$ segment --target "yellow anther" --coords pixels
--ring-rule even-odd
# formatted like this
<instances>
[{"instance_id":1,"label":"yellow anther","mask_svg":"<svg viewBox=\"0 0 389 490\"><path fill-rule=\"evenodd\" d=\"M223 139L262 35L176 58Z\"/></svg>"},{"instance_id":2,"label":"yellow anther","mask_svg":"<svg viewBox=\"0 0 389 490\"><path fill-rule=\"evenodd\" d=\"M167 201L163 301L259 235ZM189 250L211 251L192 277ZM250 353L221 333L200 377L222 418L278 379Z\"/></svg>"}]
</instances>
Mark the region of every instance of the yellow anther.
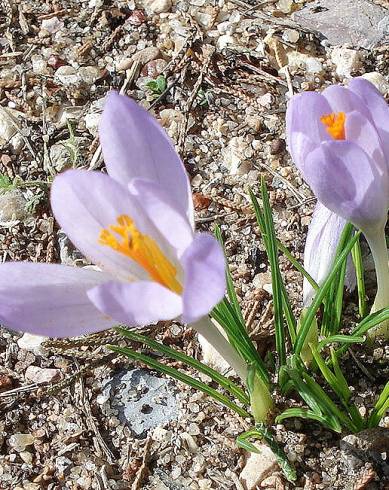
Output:
<instances>
[{"instance_id":1,"label":"yellow anther","mask_svg":"<svg viewBox=\"0 0 389 490\"><path fill-rule=\"evenodd\" d=\"M345 140L345 124L346 116L344 112L340 112L338 113L332 113L327 115L323 115L320 119L321 121L326 127L327 132L336 140Z\"/></svg>"},{"instance_id":2,"label":"yellow anther","mask_svg":"<svg viewBox=\"0 0 389 490\"><path fill-rule=\"evenodd\" d=\"M128 215L122 215L117 218L117 224L111 225L106 229L101 230L99 238L99 244L109 247L133 260L149 274L150 278L171 290L179 294L181 293L183 288L176 278L177 272L176 268L161 250L155 240L148 236L141 233L137 228L133 220Z\"/></svg>"}]
</instances>

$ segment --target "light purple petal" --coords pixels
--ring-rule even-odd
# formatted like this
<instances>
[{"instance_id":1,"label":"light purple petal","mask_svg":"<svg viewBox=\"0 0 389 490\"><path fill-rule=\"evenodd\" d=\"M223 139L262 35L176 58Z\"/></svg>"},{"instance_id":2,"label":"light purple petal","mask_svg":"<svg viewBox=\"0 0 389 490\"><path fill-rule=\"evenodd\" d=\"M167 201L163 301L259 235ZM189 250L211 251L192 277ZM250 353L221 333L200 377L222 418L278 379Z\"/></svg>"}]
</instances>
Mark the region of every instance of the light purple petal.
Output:
<instances>
[{"instance_id":1,"label":"light purple petal","mask_svg":"<svg viewBox=\"0 0 389 490\"><path fill-rule=\"evenodd\" d=\"M177 153L171 140L156 119L132 100L115 92L110 92L107 97L99 128L99 134L106 166L110 176L126 187L131 179L138 177L152 180L161 185L171 197L182 214L186 214L190 222L193 222L193 207L189 181L183 164Z\"/></svg>"},{"instance_id":2,"label":"light purple petal","mask_svg":"<svg viewBox=\"0 0 389 490\"><path fill-rule=\"evenodd\" d=\"M19 263L13 262L0 265L0 322L10 328L20 331L51 337L70 337L104 330L112 327L115 323L112 319L100 312L88 299L87 290L111 278L107 274L84 268L79 268L60 265L23 262Z\"/></svg>"},{"instance_id":3,"label":"light purple petal","mask_svg":"<svg viewBox=\"0 0 389 490\"><path fill-rule=\"evenodd\" d=\"M331 210L363 230L380 225L386 221L389 197L383 187L378 170L375 163L371 161L365 152L355 144L347 141L327 141L307 156L304 171L304 177L319 200Z\"/></svg>"},{"instance_id":4,"label":"light purple petal","mask_svg":"<svg viewBox=\"0 0 389 490\"><path fill-rule=\"evenodd\" d=\"M212 309L224 296L226 284L225 275L225 260L222 248L215 238L207 234L197 234L192 244L184 254L182 260L185 277L183 297L183 321L186 323L193 323L209 313Z\"/></svg>"},{"instance_id":5,"label":"light purple petal","mask_svg":"<svg viewBox=\"0 0 389 490\"><path fill-rule=\"evenodd\" d=\"M307 137L304 133L292 131L289 138L290 146L294 152L292 156L294 162L297 168L304 174L304 169L306 162L306 158L308 154L318 147L319 143L313 141Z\"/></svg>"},{"instance_id":6,"label":"light purple petal","mask_svg":"<svg viewBox=\"0 0 389 490\"><path fill-rule=\"evenodd\" d=\"M319 143L324 140L328 140L331 138L320 119L324 115L331 113L331 108L326 99L320 94L316 92L305 92L296 95L289 101L286 114L286 127L287 143L293 159L297 166L302 165L302 156L300 152L300 145L297 144L299 139L294 136L297 133L303 134L314 143Z\"/></svg>"},{"instance_id":7,"label":"light purple petal","mask_svg":"<svg viewBox=\"0 0 389 490\"><path fill-rule=\"evenodd\" d=\"M129 187L131 193L138 201L144 212L170 245L177 251L177 255L179 258L191 243L193 239L193 231L186 216L181 214L170 197L160 185L152 181L141 179L134 179L131 183Z\"/></svg>"},{"instance_id":8,"label":"light purple petal","mask_svg":"<svg viewBox=\"0 0 389 490\"><path fill-rule=\"evenodd\" d=\"M343 112L347 114L350 112L357 111L361 113L364 117L371 120L371 115L368 108L364 102L359 96L349 89L342 86L336 85L331 85L322 92L322 95L326 98L328 102L331 107L331 112L337 113L339 112Z\"/></svg>"},{"instance_id":9,"label":"light purple petal","mask_svg":"<svg viewBox=\"0 0 389 490\"><path fill-rule=\"evenodd\" d=\"M382 147L383 147L387 163L389 166L389 107L385 99L372 83L360 77L357 77L349 82L349 89L360 97L368 107L372 118L381 140Z\"/></svg>"},{"instance_id":10,"label":"light purple petal","mask_svg":"<svg viewBox=\"0 0 389 490\"><path fill-rule=\"evenodd\" d=\"M79 170L69 170L56 177L52 185L51 198L51 203L54 214L59 223L74 245L88 258L102 269L124 280L130 280L136 277L142 279L149 279L148 274L132 260L108 247L98 243L101 230L115 224L117 219L121 215L129 215L135 222L138 229L143 233L150 235L159 243L163 241L162 237L145 215L127 189L108 176L100 172L91 172Z\"/></svg>"},{"instance_id":11,"label":"light purple petal","mask_svg":"<svg viewBox=\"0 0 389 490\"><path fill-rule=\"evenodd\" d=\"M379 136L373 124L359 112L353 111L346 116L345 127L346 140L357 144L367 154L371 161L375 162L382 178L386 180L388 179L388 171L389 169L386 163Z\"/></svg>"},{"instance_id":12,"label":"light purple petal","mask_svg":"<svg viewBox=\"0 0 389 490\"><path fill-rule=\"evenodd\" d=\"M163 320L169 320L178 317L182 312L182 298L168 289L155 282L146 281L142 281L131 283L121 283L113 281L96 287L88 292L89 298L97 308L116 320L129 326L143 326Z\"/></svg>"},{"instance_id":13,"label":"light purple petal","mask_svg":"<svg viewBox=\"0 0 389 490\"><path fill-rule=\"evenodd\" d=\"M332 267L340 237L347 222L342 218L328 209L319 202L318 202L315 208L308 230L304 253L304 267L314 280L321 286L328 275ZM315 291L308 281L304 278L303 289L303 302L304 306L309 307L315 294ZM348 261L346 277L346 285L351 291L355 286L355 271L351 261Z\"/></svg>"}]
</instances>

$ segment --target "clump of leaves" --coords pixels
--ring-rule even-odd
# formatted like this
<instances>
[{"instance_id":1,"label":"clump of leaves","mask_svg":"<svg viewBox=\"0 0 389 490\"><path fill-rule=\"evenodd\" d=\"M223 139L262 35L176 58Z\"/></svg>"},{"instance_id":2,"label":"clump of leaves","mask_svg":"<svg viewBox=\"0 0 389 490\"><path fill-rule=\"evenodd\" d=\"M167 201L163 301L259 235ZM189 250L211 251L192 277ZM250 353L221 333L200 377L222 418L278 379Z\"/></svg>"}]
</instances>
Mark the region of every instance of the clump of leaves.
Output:
<instances>
[{"instance_id":1,"label":"clump of leaves","mask_svg":"<svg viewBox=\"0 0 389 490\"><path fill-rule=\"evenodd\" d=\"M80 159L80 150L78 142L75 136L74 129L69 121L67 123L69 134L69 138L62 143L62 144L67 152L69 157L69 159L73 168L77 167L77 165Z\"/></svg>"},{"instance_id":2,"label":"clump of leaves","mask_svg":"<svg viewBox=\"0 0 389 490\"><path fill-rule=\"evenodd\" d=\"M198 89L197 98L198 104L202 107L208 107L211 103L211 93L207 90L206 90L201 87L200 87L199 91Z\"/></svg>"},{"instance_id":3,"label":"clump of leaves","mask_svg":"<svg viewBox=\"0 0 389 490\"><path fill-rule=\"evenodd\" d=\"M15 187L13 182L11 180L7 175L0 174L0 192L5 192L10 190L14 188Z\"/></svg>"},{"instance_id":4,"label":"clump of leaves","mask_svg":"<svg viewBox=\"0 0 389 490\"><path fill-rule=\"evenodd\" d=\"M152 80L151 80L146 84L147 88L148 88L153 96L153 98L156 98L163 94L167 87L167 81L164 75L160 74L156 79Z\"/></svg>"}]
</instances>

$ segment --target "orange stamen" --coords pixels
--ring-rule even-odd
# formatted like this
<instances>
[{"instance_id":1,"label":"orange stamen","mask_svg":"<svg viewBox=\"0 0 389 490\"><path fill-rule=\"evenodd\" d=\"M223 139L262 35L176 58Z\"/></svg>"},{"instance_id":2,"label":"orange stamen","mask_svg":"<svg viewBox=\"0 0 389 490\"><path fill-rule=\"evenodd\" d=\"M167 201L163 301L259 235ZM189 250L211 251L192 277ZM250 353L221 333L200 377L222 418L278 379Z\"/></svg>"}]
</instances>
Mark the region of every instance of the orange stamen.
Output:
<instances>
[{"instance_id":1,"label":"orange stamen","mask_svg":"<svg viewBox=\"0 0 389 490\"><path fill-rule=\"evenodd\" d=\"M344 112L340 112L338 113L332 113L327 115L323 115L320 119L321 121L326 127L327 132L336 140L345 140L345 124L346 116Z\"/></svg>"},{"instance_id":2,"label":"orange stamen","mask_svg":"<svg viewBox=\"0 0 389 490\"><path fill-rule=\"evenodd\" d=\"M133 220L128 215L122 215L117 218L117 224L111 225L106 229L101 230L99 238L99 244L110 247L114 250L126 256L134 261L146 271L153 280L173 291L179 294L182 292L183 288L176 278L177 270L168 258L163 253L154 239L141 233L137 228Z\"/></svg>"}]
</instances>

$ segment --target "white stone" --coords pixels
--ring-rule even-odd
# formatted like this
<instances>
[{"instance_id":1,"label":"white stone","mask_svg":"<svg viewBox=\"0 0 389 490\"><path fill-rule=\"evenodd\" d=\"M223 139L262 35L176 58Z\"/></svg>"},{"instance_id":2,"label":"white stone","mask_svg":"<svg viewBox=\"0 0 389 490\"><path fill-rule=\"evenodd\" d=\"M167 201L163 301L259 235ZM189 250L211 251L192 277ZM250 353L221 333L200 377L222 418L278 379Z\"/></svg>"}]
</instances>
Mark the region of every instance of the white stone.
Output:
<instances>
[{"instance_id":1,"label":"white stone","mask_svg":"<svg viewBox=\"0 0 389 490\"><path fill-rule=\"evenodd\" d=\"M362 75L362 77L369 81L370 82L375 85L376 88L380 91L382 95L386 95L389 91L389 83L381 73L377 72L370 72Z\"/></svg>"},{"instance_id":2,"label":"white stone","mask_svg":"<svg viewBox=\"0 0 389 490\"><path fill-rule=\"evenodd\" d=\"M24 220L27 216L27 212L26 205L27 202L22 193L19 189L10 189L10 190L0 193L0 225L5 226L12 226L15 222Z\"/></svg>"},{"instance_id":3,"label":"white stone","mask_svg":"<svg viewBox=\"0 0 389 490\"><path fill-rule=\"evenodd\" d=\"M220 36L217 41L217 46L219 49L223 49L229 45L233 45L235 42L235 41L232 35L228 34L227 34Z\"/></svg>"},{"instance_id":4,"label":"white stone","mask_svg":"<svg viewBox=\"0 0 389 490\"><path fill-rule=\"evenodd\" d=\"M282 36L282 39L287 42L296 43L299 39L300 36L298 31L293 29L285 29Z\"/></svg>"},{"instance_id":5,"label":"white stone","mask_svg":"<svg viewBox=\"0 0 389 490\"><path fill-rule=\"evenodd\" d=\"M161 427L156 427L153 432L152 435L152 439L155 441L161 442L165 442L167 443L171 441L172 437L172 432L165 429Z\"/></svg>"},{"instance_id":6,"label":"white stone","mask_svg":"<svg viewBox=\"0 0 389 490\"><path fill-rule=\"evenodd\" d=\"M167 131L170 137L175 140L178 138L180 130L184 121L184 116L181 112L174 109L164 109L160 112L161 124ZM188 129L194 124L193 117L192 119L190 115L190 123L188 123Z\"/></svg>"},{"instance_id":7,"label":"white stone","mask_svg":"<svg viewBox=\"0 0 389 490\"><path fill-rule=\"evenodd\" d=\"M159 14L168 12L171 10L172 4L171 0L145 0L144 2L144 6L147 14Z\"/></svg>"},{"instance_id":8,"label":"white stone","mask_svg":"<svg viewBox=\"0 0 389 490\"><path fill-rule=\"evenodd\" d=\"M45 352L44 347L43 349L42 344L48 337L38 335L34 335L29 333L24 333L21 338L17 342L19 348L27 350L32 352L36 355L43 355Z\"/></svg>"},{"instance_id":9,"label":"white stone","mask_svg":"<svg viewBox=\"0 0 389 490\"><path fill-rule=\"evenodd\" d=\"M31 465L32 463L33 457L31 453L27 451L23 451L19 453L19 454L21 458L26 464ZM25 486L24 488L26 488Z\"/></svg>"},{"instance_id":10,"label":"white stone","mask_svg":"<svg viewBox=\"0 0 389 490\"><path fill-rule=\"evenodd\" d=\"M87 66L79 68L79 75L81 79L85 84L90 86L94 84L96 80L100 79L101 73L101 72L99 68L95 66Z\"/></svg>"},{"instance_id":11,"label":"white stone","mask_svg":"<svg viewBox=\"0 0 389 490\"><path fill-rule=\"evenodd\" d=\"M89 113L84 116L85 125L87 129L93 136L97 136L98 132L98 127L101 115L100 113Z\"/></svg>"},{"instance_id":12,"label":"white stone","mask_svg":"<svg viewBox=\"0 0 389 490\"><path fill-rule=\"evenodd\" d=\"M245 466L240 475L240 480L244 483L246 490L253 490L266 478L278 467L276 458L274 454L268 446L264 444L255 443L255 445L260 452L259 454L255 453L250 453Z\"/></svg>"},{"instance_id":13,"label":"white stone","mask_svg":"<svg viewBox=\"0 0 389 490\"><path fill-rule=\"evenodd\" d=\"M316 58L303 53L300 53L296 51L291 51L287 53L288 65L290 71L292 75L300 71L306 72L310 74L316 75L324 73L323 66L320 60Z\"/></svg>"},{"instance_id":14,"label":"white stone","mask_svg":"<svg viewBox=\"0 0 389 490\"><path fill-rule=\"evenodd\" d=\"M53 17L51 18L42 20L41 28L47 31L51 34L53 34L57 32L63 28L64 27L64 23L57 18L59 17Z\"/></svg>"},{"instance_id":15,"label":"white stone","mask_svg":"<svg viewBox=\"0 0 389 490\"><path fill-rule=\"evenodd\" d=\"M3 108L0 112L0 149L8 145L10 146L15 153L20 153L20 152L24 145L24 141L20 133L18 133L17 124L13 122L12 117L13 113L12 109L7 109Z\"/></svg>"},{"instance_id":16,"label":"white stone","mask_svg":"<svg viewBox=\"0 0 389 490\"><path fill-rule=\"evenodd\" d=\"M54 382L60 379L60 369L42 368L35 366L31 365L26 368L25 377L28 381L39 384L42 383L47 383Z\"/></svg>"},{"instance_id":17,"label":"white stone","mask_svg":"<svg viewBox=\"0 0 389 490\"><path fill-rule=\"evenodd\" d=\"M247 173L251 168L251 162L245 159L245 151L247 148L249 146L244 137L239 136L231 138L227 146L223 152L223 164L229 171L231 175L242 175Z\"/></svg>"},{"instance_id":18,"label":"white stone","mask_svg":"<svg viewBox=\"0 0 389 490\"><path fill-rule=\"evenodd\" d=\"M271 273L269 272L265 272L263 273L259 273L254 276L252 283L255 288L260 289L264 289L264 286L269 284L270 282L271 284Z\"/></svg>"},{"instance_id":19,"label":"white stone","mask_svg":"<svg viewBox=\"0 0 389 490\"><path fill-rule=\"evenodd\" d=\"M79 74L75 68L69 65L60 66L56 71L54 75L54 80L58 83L65 87L72 86L72 85L76 86L80 84L81 78Z\"/></svg>"},{"instance_id":20,"label":"white stone","mask_svg":"<svg viewBox=\"0 0 389 490\"><path fill-rule=\"evenodd\" d=\"M26 447L31 445L34 443L35 437L30 434L19 433L15 433L9 438L8 442L11 447L15 450L19 452L24 451Z\"/></svg>"},{"instance_id":21,"label":"white stone","mask_svg":"<svg viewBox=\"0 0 389 490\"><path fill-rule=\"evenodd\" d=\"M282 12L286 14L291 13L295 6L293 0L279 0L277 4L277 8Z\"/></svg>"},{"instance_id":22,"label":"white stone","mask_svg":"<svg viewBox=\"0 0 389 490\"><path fill-rule=\"evenodd\" d=\"M160 58L161 54L160 49L154 46L151 46L138 51L130 57L126 57L119 62L116 67L117 71L124 71L129 69L135 62L139 63L141 67L153 60Z\"/></svg>"},{"instance_id":23,"label":"white stone","mask_svg":"<svg viewBox=\"0 0 389 490\"><path fill-rule=\"evenodd\" d=\"M38 55L34 55L31 57L32 69L35 74L42 75L47 75L49 74L49 70L45 59Z\"/></svg>"},{"instance_id":24,"label":"white stone","mask_svg":"<svg viewBox=\"0 0 389 490\"><path fill-rule=\"evenodd\" d=\"M336 65L336 72L338 76L343 77L351 77L353 73L357 70L361 68L362 64L362 57L360 52L356 50L351 49L342 47L335 47L331 54L331 58L332 62Z\"/></svg>"}]
</instances>

